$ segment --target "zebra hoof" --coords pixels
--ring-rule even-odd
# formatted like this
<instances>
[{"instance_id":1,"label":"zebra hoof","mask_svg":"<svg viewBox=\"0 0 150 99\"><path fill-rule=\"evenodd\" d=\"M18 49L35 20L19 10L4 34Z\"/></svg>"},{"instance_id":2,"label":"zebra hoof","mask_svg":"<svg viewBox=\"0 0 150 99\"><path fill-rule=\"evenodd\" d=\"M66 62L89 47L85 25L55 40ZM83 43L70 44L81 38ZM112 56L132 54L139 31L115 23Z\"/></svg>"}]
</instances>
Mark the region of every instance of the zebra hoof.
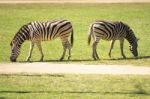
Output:
<instances>
[{"instance_id":1,"label":"zebra hoof","mask_svg":"<svg viewBox=\"0 0 150 99\"><path fill-rule=\"evenodd\" d=\"M68 60L70 60L71 56L68 56Z\"/></svg>"},{"instance_id":2,"label":"zebra hoof","mask_svg":"<svg viewBox=\"0 0 150 99\"><path fill-rule=\"evenodd\" d=\"M94 60L96 60L98 59L94 56L92 56Z\"/></svg>"},{"instance_id":3,"label":"zebra hoof","mask_svg":"<svg viewBox=\"0 0 150 99\"><path fill-rule=\"evenodd\" d=\"M58 60L63 61L64 58L61 58Z\"/></svg>"},{"instance_id":4,"label":"zebra hoof","mask_svg":"<svg viewBox=\"0 0 150 99\"><path fill-rule=\"evenodd\" d=\"M94 60L98 60L94 57L93 58Z\"/></svg>"},{"instance_id":5,"label":"zebra hoof","mask_svg":"<svg viewBox=\"0 0 150 99\"><path fill-rule=\"evenodd\" d=\"M93 59L96 61L101 59L98 57L93 57Z\"/></svg>"},{"instance_id":6,"label":"zebra hoof","mask_svg":"<svg viewBox=\"0 0 150 99\"><path fill-rule=\"evenodd\" d=\"M27 58L26 61L29 62L30 62L30 58Z\"/></svg>"},{"instance_id":7,"label":"zebra hoof","mask_svg":"<svg viewBox=\"0 0 150 99\"><path fill-rule=\"evenodd\" d=\"M43 60L43 58L39 60L42 62Z\"/></svg>"},{"instance_id":8,"label":"zebra hoof","mask_svg":"<svg viewBox=\"0 0 150 99\"><path fill-rule=\"evenodd\" d=\"M100 60L100 58L97 58L97 60Z\"/></svg>"},{"instance_id":9,"label":"zebra hoof","mask_svg":"<svg viewBox=\"0 0 150 99\"><path fill-rule=\"evenodd\" d=\"M109 58L111 58L111 54L110 53L108 54Z\"/></svg>"},{"instance_id":10,"label":"zebra hoof","mask_svg":"<svg viewBox=\"0 0 150 99\"><path fill-rule=\"evenodd\" d=\"M109 55L109 58L111 58L111 55Z\"/></svg>"},{"instance_id":11,"label":"zebra hoof","mask_svg":"<svg viewBox=\"0 0 150 99\"><path fill-rule=\"evenodd\" d=\"M126 56L123 56L124 59L126 59Z\"/></svg>"}]
</instances>

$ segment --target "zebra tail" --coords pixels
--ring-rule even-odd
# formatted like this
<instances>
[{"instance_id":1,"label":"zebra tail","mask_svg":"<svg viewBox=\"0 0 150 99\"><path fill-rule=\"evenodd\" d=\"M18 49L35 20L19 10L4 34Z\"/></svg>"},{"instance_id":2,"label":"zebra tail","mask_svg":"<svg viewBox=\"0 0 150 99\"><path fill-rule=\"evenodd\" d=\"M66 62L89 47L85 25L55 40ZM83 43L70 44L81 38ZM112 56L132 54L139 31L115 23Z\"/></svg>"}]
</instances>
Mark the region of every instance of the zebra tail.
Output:
<instances>
[{"instance_id":1,"label":"zebra tail","mask_svg":"<svg viewBox=\"0 0 150 99\"><path fill-rule=\"evenodd\" d=\"M88 45L90 45L92 32L93 32L93 26L92 24L89 30L88 41Z\"/></svg>"},{"instance_id":2,"label":"zebra tail","mask_svg":"<svg viewBox=\"0 0 150 99\"><path fill-rule=\"evenodd\" d=\"M73 33L73 29L72 28L71 37L71 47L73 47L74 39Z\"/></svg>"}]
</instances>

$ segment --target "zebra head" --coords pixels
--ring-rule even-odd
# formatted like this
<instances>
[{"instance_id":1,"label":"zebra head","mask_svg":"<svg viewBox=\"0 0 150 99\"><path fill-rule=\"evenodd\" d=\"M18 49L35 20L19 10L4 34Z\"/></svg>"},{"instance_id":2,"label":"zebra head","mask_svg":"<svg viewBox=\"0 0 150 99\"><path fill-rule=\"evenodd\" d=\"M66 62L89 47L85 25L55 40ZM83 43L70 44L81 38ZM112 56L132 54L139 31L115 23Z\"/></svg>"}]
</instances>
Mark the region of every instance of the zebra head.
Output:
<instances>
[{"instance_id":1,"label":"zebra head","mask_svg":"<svg viewBox=\"0 0 150 99\"><path fill-rule=\"evenodd\" d=\"M15 62L16 62L16 60L20 52L20 45L18 44L19 43L13 40L10 44L11 48L11 52L10 61Z\"/></svg>"},{"instance_id":2,"label":"zebra head","mask_svg":"<svg viewBox=\"0 0 150 99\"><path fill-rule=\"evenodd\" d=\"M137 39L132 29L127 25L125 26L127 27L126 30L127 30L126 33L127 33L126 38L130 44L130 46L129 46L131 53L135 56L133 57L138 57L138 49L137 51L138 44L138 40L140 39Z\"/></svg>"},{"instance_id":3,"label":"zebra head","mask_svg":"<svg viewBox=\"0 0 150 99\"><path fill-rule=\"evenodd\" d=\"M130 48L130 50L134 56L135 57L139 56L138 55L138 49L137 51L138 43L138 39L137 39L129 46Z\"/></svg>"}]
</instances>

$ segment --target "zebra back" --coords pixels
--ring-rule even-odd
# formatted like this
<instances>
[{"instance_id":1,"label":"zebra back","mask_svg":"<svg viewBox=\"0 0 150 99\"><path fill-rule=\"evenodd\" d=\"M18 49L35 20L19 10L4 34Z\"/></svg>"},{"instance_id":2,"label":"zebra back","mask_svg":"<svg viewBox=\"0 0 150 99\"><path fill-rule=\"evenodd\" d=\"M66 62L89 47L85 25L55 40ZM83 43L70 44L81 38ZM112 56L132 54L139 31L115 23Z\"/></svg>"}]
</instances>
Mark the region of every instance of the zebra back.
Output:
<instances>
[{"instance_id":1,"label":"zebra back","mask_svg":"<svg viewBox=\"0 0 150 99\"><path fill-rule=\"evenodd\" d=\"M107 40L114 40L118 39L125 38L128 39L126 38L127 36L128 35L133 36L133 39L135 39L135 36L131 28L126 24L120 21L105 21L101 20L103 21L97 20L99 21L94 22L91 28L91 29L93 28L92 32L94 33L95 37Z\"/></svg>"},{"instance_id":2,"label":"zebra back","mask_svg":"<svg viewBox=\"0 0 150 99\"><path fill-rule=\"evenodd\" d=\"M57 38L57 37L66 38L69 36L70 32L72 32L73 29L72 28L71 22L70 22L66 20L61 20L57 21L53 21L39 22L40 21L31 22L30 27L29 25L31 32L32 30L33 36L32 35L33 39L35 36L41 39L42 40L46 40L44 41L48 40L51 40Z\"/></svg>"}]
</instances>

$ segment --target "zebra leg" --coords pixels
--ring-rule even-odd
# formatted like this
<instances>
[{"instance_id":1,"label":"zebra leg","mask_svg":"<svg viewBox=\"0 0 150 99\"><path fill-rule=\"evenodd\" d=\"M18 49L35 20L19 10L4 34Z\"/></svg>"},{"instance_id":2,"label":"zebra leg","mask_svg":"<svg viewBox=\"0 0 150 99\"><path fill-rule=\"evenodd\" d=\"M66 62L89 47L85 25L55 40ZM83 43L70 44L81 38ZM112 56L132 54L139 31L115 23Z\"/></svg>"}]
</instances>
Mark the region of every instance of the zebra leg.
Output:
<instances>
[{"instance_id":1,"label":"zebra leg","mask_svg":"<svg viewBox=\"0 0 150 99\"><path fill-rule=\"evenodd\" d=\"M114 46L115 40L112 40L110 44L111 44L110 49L108 54L111 59L111 52Z\"/></svg>"},{"instance_id":2,"label":"zebra leg","mask_svg":"<svg viewBox=\"0 0 150 99\"><path fill-rule=\"evenodd\" d=\"M94 60L100 59L99 58L99 57L96 50L97 46L97 43L99 42L94 41L93 44L92 48L93 46L93 52L92 56Z\"/></svg>"},{"instance_id":3,"label":"zebra leg","mask_svg":"<svg viewBox=\"0 0 150 99\"><path fill-rule=\"evenodd\" d=\"M30 61L33 49L34 45L35 44L31 42L30 44L30 48L28 57L27 57L26 61Z\"/></svg>"},{"instance_id":4,"label":"zebra leg","mask_svg":"<svg viewBox=\"0 0 150 99\"><path fill-rule=\"evenodd\" d=\"M121 38L120 43L121 55L124 57L122 58L126 58L126 57L123 51L124 41L124 39L122 39Z\"/></svg>"},{"instance_id":5,"label":"zebra leg","mask_svg":"<svg viewBox=\"0 0 150 99\"><path fill-rule=\"evenodd\" d=\"M93 59L96 60L95 51L95 45L93 41L92 52L93 50L92 55Z\"/></svg>"},{"instance_id":6,"label":"zebra leg","mask_svg":"<svg viewBox=\"0 0 150 99\"><path fill-rule=\"evenodd\" d=\"M41 42L37 43L37 46L41 54L41 58L40 61L43 61L44 55L42 49L41 43L39 43Z\"/></svg>"},{"instance_id":7,"label":"zebra leg","mask_svg":"<svg viewBox=\"0 0 150 99\"><path fill-rule=\"evenodd\" d=\"M65 43L61 44L63 45L63 50L64 48L63 53L61 57L60 60L61 62L63 60L66 53L67 45L66 41Z\"/></svg>"},{"instance_id":8,"label":"zebra leg","mask_svg":"<svg viewBox=\"0 0 150 99\"><path fill-rule=\"evenodd\" d=\"M100 59L97 53L97 49L96 51L97 47L95 50L97 59L99 60Z\"/></svg>"},{"instance_id":9,"label":"zebra leg","mask_svg":"<svg viewBox=\"0 0 150 99\"><path fill-rule=\"evenodd\" d=\"M68 52L69 50L68 60L70 60L71 56L71 45L68 41Z\"/></svg>"}]
</instances>

